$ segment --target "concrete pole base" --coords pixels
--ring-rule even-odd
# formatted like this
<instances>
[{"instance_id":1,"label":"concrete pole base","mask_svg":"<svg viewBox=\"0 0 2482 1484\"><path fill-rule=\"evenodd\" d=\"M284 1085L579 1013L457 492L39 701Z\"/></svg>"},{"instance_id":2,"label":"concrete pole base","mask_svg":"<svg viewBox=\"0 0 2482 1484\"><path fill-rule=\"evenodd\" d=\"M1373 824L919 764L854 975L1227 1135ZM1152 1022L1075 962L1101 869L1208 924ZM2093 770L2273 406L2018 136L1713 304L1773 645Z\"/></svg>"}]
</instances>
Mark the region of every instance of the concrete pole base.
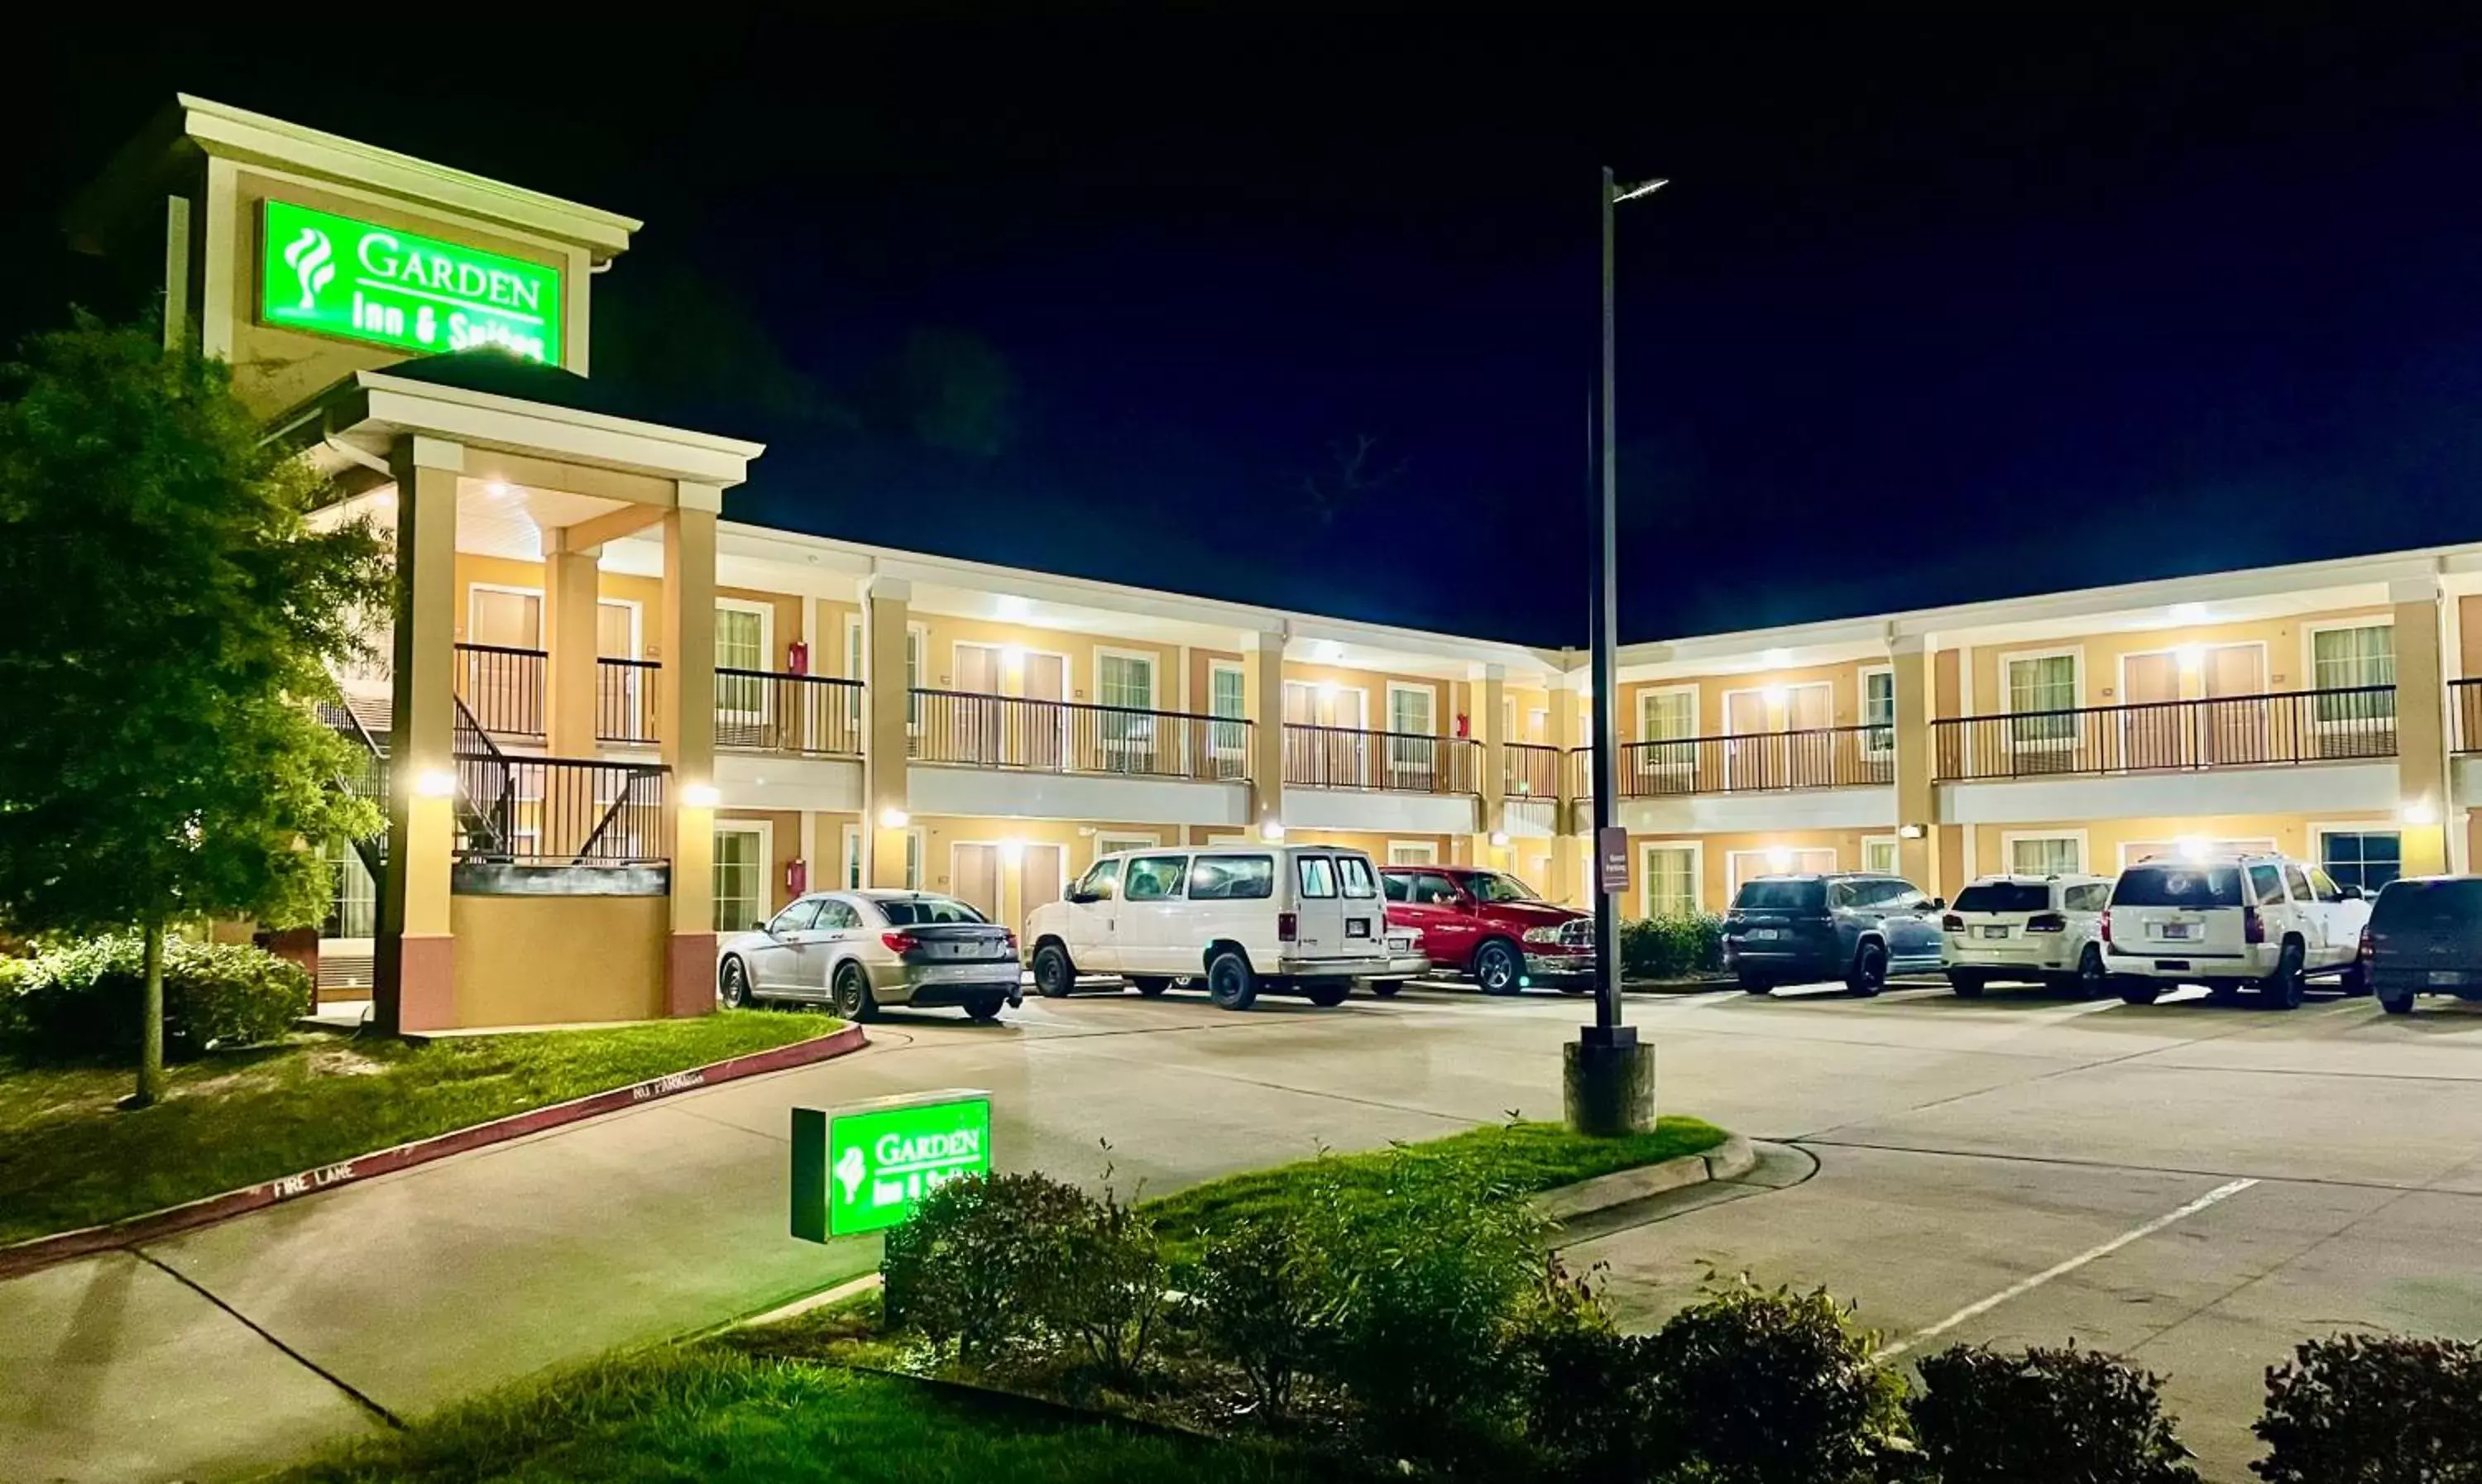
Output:
<instances>
[{"instance_id":1,"label":"concrete pole base","mask_svg":"<svg viewBox=\"0 0 2482 1484\"><path fill-rule=\"evenodd\" d=\"M1567 1121L1572 1131L1590 1137L1615 1137L1650 1130L1656 1120L1656 1079L1654 1047L1638 1044L1634 1027L1624 1026L1607 1029L1584 1027L1578 1039L1564 1046L1564 1102Z\"/></svg>"}]
</instances>

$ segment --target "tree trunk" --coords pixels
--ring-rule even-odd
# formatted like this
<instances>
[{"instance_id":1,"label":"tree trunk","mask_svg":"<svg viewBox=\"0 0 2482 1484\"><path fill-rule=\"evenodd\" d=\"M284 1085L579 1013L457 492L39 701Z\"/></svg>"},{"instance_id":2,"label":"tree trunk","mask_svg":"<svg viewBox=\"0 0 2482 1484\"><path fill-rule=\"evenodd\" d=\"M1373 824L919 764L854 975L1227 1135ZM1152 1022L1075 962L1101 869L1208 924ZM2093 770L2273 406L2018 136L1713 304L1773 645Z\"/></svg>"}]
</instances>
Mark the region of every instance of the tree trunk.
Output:
<instances>
[{"instance_id":1,"label":"tree trunk","mask_svg":"<svg viewBox=\"0 0 2482 1484\"><path fill-rule=\"evenodd\" d=\"M142 1108L157 1101L162 1094L164 1079L164 987L163 967L165 937L162 921L150 920L145 925L143 1019L140 1062L136 1091L129 1105Z\"/></svg>"}]
</instances>

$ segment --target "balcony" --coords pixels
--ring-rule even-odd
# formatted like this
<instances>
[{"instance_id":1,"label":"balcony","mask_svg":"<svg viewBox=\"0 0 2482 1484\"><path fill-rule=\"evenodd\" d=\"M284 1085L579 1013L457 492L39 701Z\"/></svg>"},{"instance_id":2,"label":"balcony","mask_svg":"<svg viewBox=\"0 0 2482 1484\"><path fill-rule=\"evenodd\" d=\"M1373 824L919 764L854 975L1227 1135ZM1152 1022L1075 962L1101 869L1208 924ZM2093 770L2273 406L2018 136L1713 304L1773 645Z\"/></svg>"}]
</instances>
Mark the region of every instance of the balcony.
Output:
<instances>
[{"instance_id":1,"label":"balcony","mask_svg":"<svg viewBox=\"0 0 2482 1484\"><path fill-rule=\"evenodd\" d=\"M661 666L654 661L603 657L597 663L596 734L598 742L625 746L653 746L659 739L656 725L657 683Z\"/></svg>"},{"instance_id":2,"label":"balcony","mask_svg":"<svg viewBox=\"0 0 2482 1484\"><path fill-rule=\"evenodd\" d=\"M2449 684L2451 748L2458 755L2482 754L2482 678L2453 679Z\"/></svg>"},{"instance_id":3,"label":"balcony","mask_svg":"<svg viewBox=\"0 0 2482 1484\"><path fill-rule=\"evenodd\" d=\"M1893 782L1893 728L1883 726L1853 726L1626 744L1623 749L1618 782L1624 799L1652 799L1697 794L1725 794L1888 785Z\"/></svg>"},{"instance_id":4,"label":"balcony","mask_svg":"<svg viewBox=\"0 0 2482 1484\"><path fill-rule=\"evenodd\" d=\"M1934 777L1941 782L2226 769L2392 758L2396 751L2396 695L2394 686L2370 686L2278 694L2025 712L1933 722Z\"/></svg>"},{"instance_id":5,"label":"balcony","mask_svg":"<svg viewBox=\"0 0 2482 1484\"><path fill-rule=\"evenodd\" d=\"M666 864L670 857L663 802L666 769L659 766L502 755L495 751L459 752L455 758L457 794L455 860L463 864L543 865L612 867Z\"/></svg>"},{"instance_id":6,"label":"balcony","mask_svg":"<svg viewBox=\"0 0 2482 1484\"><path fill-rule=\"evenodd\" d=\"M715 671L714 737L718 751L819 757L858 757L862 752L861 682L831 677L721 668ZM596 725L598 741L614 746L654 746L659 742L660 665L655 662L606 657L598 661Z\"/></svg>"},{"instance_id":7,"label":"balcony","mask_svg":"<svg viewBox=\"0 0 2482 1484\"><path fill-rule=\"evenodd\" d=\"M914 762L1051 774L1135 777L1218 782L1246 782L1251 724L1245 720L1013 697L916 689L912 691L908 742Z\"/></svg>"},{"instance_id":8,"label":"balcony","mask_svg":"<svg viewBox=\"0 0 2482 1484\"><path fill-rule=\"evenodd\" d=\"M1283 726L1283 782L1287 787L1442 795L1472 795L1477 792L1480 770L1481 743L1468 739L1292 724Z\"/></svg>"},{"instance_id":9,"label":"balcony","mask_svg":"<svg viewBox=\"0 0 2482 1484\"><path fill-rule=\"evenodd\" d=\"M1535 744L1509 744L1503 750L1502 795L1509 799L1557 799L1558 781L1563 755L1559 749Z\"/></svg>"},{"instance_id":10,"label":"balcony","mask_svg":"<svg viewBox=\"0 0 2482 1484\"><path fill-rule=\"evenodd\" d=\"M545 739L546 650L460 643L454 646L453 691L485 732L499 737L541 744Z\"/></svg>"}]
</instances>

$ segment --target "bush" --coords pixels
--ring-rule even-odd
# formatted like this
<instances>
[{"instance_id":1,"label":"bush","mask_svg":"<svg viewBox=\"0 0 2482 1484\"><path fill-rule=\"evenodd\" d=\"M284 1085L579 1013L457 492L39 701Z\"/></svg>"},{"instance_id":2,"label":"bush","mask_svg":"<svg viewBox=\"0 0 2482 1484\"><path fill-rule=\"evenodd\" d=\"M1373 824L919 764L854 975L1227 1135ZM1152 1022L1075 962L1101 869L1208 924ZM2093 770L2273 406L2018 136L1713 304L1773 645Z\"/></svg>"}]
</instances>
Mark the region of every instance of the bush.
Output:
<instances>
[{"instance_id":1,"label":"bush","mask_svg":"<svg viewBox=\"0 0 2482 1484\"><path fill-rule=\"evenodd\" d=\"M2340 1334L2298 1345L2293 1362L2267 1370L2267 1406L2253 1429L2270 1452L2251 1468L2260 1478L2280 1484L2475 1484L2482 1479L2482 1345L2450 1339Z\"/></svg>"},{"instance_id":2,"label":"bush","mask_svg":"<svg viewBox=\"0 0 2482 1484\"><path fill-rule=\"evenodd\" d=\"M1722 918L1712 914L1695 914L1628 920L1622 924L1619 941L1624 976L1641 979L1678 978L1722 972Z\"/></svg>"},{"instance_id":3,"label":"bush","mask_svg":"<svg viewBox=\"0 0 2482 1484\"><path fill-rule=\"evenodd\" d=\"M1067 1276L1067 1231L1088 1220L1089 1198L1075 1188L1039 1174L994 1174L951 1179L926 1195L911 1217L886 1235L882 1265L885 1313L890 1327L919 1334L937 1349L979 1365L1030 1356L1047 1348L1053 1338L1047 1320L1057 1302L1052 1289Z\"/></svg>"},{"instance_id":4,"label":"bush","mask_svg":"<svg viewBox=\"0 0 2482 1484\"><path fill-rule=\"evenodd\" d=\"M1904 1450L1901 1379L1873 1361L1874 1337L1850 1325L1847 1312L1822 1290L1800 1296L1787 1289L1761 1291L1742 1278L1678 1313L1647 1341L1644 1353L1650 1441L1659 1466L1677 1469L1704 1466L1690 1477L1725 1484L1844 1484L1871 1479L1882 1462Z\"/></svg>"},{"instance_id":5,"label":"bush","mask_svg":"<svg viewBox=\"0 0 2482 1484\"><path fill-rule=\"evenodd\" d=\"M1941 1484L2194 1484L2199 1477L2159 1401L2160 1378L2110 1356L2090 1350L2033 1348L2015 1354L1959 1345L1923 1358L1916 1368L1925 1389L1911 1401L1910 1414L1918 1444Z\"/></svg>"},{"instance_id":6,"label":"bush","mask_svg":"<svg viewBox=\"0 0 2482 1484\"><path fill-rule=\"evenodd\" d=\"M1192 1299L1191 1319L1200 1339L1239 1370L1261 1415L1281 1418L1291 1411L1299 1379L1318 1363L1329 1303L1329 1267L1298 1212L1285 1211L1269 1218L1252 1221L1210 1240L1185 1283Z\"/></svg>"},{"instance_id":7,"label":"bush","mask_svg":"<svg viewBox=\"0 0 2482 1484\"><path fill-rule=\"evenodd\" d=\"M1641 1479L1649 1473L1645 1452L1648 1408L1647 1338L1622 1334L1614 1327L1590 1281L1570 1275L1554 1256L1512 1348L1526 1391L1525 1436L1554 1478L1579 1480Z\"/></svg>"},{"instance_id":8,"label":"bush","mask_svg":"<svg viewBox=\"0 0 2482 1484\"><path fill-rule=\"evenodd\" d=\"M1080 1340L1089 1361L1108 1378L1125 1383L1139 1376L1169 1304L1167 1262L1151 1227L1108 1188L1101 1200L1084 1199L1080 1212L1057 1234L1062 1266L1050 1276L1054 1281L1038 1298L1036 1308L1049 1325Z\"/></svg>"},{"instance_id":9,"label":"bush","mask_svg":"<svg viewBox=\"0 0 2482 1484\"><path fill-rule=\"evenodd\" d=\"M13 1053L38 1061L136 1055L144 999L144 944L135 934L91 939L20 962L0 982L0 1043ZM277 1040L311 1007L311 980L301 967L253 946L168 940L165 950L165 1044L170 1056L194 1055L211 1048Z\"/></svg>"}]
</instances>

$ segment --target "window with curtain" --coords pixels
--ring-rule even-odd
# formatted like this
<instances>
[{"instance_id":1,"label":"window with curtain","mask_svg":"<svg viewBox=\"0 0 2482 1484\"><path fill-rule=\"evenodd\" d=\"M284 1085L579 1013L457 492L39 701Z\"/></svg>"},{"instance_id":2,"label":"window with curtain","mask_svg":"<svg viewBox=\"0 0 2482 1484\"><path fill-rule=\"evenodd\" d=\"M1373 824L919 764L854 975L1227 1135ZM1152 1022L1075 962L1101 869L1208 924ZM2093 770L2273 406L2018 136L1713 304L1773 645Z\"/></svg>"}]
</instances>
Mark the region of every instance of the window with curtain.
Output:
<instances>
[{"instance_id":1,"label":"window with curtain","mask_svg":"<svg viewBox=\"0 0 2482 1484\"><path fill-rule=\"evenodd\" d=\"M2007 666L2006 689L2009 711L2017 714L2011 725L2011 737L2018 746L2049 750L2069 746L2075 737L2076 718L2072 714L2031 715L2025 713L2069 712L2076 706L2076 658L2073 653L2009 659Z\"/></svg>"},{"instance_id":2,"label":"window with curtain","mask_svg":"<svg viewBox=\"0 0 2482 1484\"><path fill-rule=\"evenodd\" d=\"M763 833L759 831L719 825L714 832L712 875L713 885L713 928L719 932L741 932L767 916L766 862Z\"/></svg>"},{"instance_id":3,"label":"window with curtain","mask_svg":"<svg viewBox=\"0 0 2482 1484\"><path fill-rule=\"evenodd\" d=\"M355 939L374 937L376 930L376 888L357 852L346 841L339 839L330 842L326 852L331 867L334 888L330 914L323 937Z\"/></svg>"},{"instance_id":4,"label":"window with curtain","mask_svg":"<svg viewBox=\"0 0 2482 1484\"><path fill-rule=\"evenodd\" d=\"M1400 771L1429 771L1435 767L1437 744L1431 740L1435 732L1433 692L1426 688L1390 687L1387 694L1388 730L1393 734L1388 743L1391 766Z\"/></svg>"},{"instance_id":5,"label":"window with curtain","mask_svg":"<svg viewBox=\"0 0 2482 1484\"><path fill-rule=\"evenodd\" d=\"M1892 671L1867 671L1862 675L1861 699L1862 723L1870 729L1864 735L1865 748L1874 755L1892 751L1895 706Z\"/></svg>"},{"instance_id":6,"label":"window with curtain","mask_svg":"<svg viewBox=\"0 0 2482 1484\"><path fill-rule=\"evenodd\" d=\"M2397 679L2391 623L2379 623L2346 628L2320 629L2311 633L2312 688L2321 693L2313 699L2313 714L2320 723L2339 723L2394 718L2396 702L2392 690L2378 693L2349 694L2356 687L2392 687Z\"/></svg>"},{"instance_id":7,"label":"window with curtain","mask_svg":"<svg viewBox=\"0 0 2482 1484\"><path fill-rule=\"evenodd\" d=\"M762 615L750 609L718 607L714 617L714 664L717 670L762 671L767 668ZM755 675L718 675L715 678L715 704L720 715L754 718L763 712L765 682Z\"/></svg>"},{"instance_id":8,"label":"window with curtain","mask_svg":"<svg viewBox=\"0 0 2482 1484\"><path fill-rule=\"evenodd\" d=\"M1098 702L1104 706L1125 708L1130 711L1150 711L1153 705L1152 661L1143 656L1104 653L1097 655ZM1151 735L1151 718L1108 711L1098 719L1103 742L1108 748L1121 749L1144 746Z\"/></svg>"},{"instance_id":9,"label":"window with curtain","mask_svg":"<svg viewBox=\"0 0 2482 1484\"><path fill-rule=\"evenodd\" d=\"M1240 724L1246 717L1245 675L1240 668L1217 666L1209 670L1208 713L1219 720L1211 728L1211 743L1215 756L1228 760L1240 758L1246 748L1247 729Z\"/></svg>"},{"instance_id":10,"label":"window with curtain","mask_svg":"<svg viewBox=\"0 0 2482 1484\"><path fill-rule=\"evenodd\" d=\"M1690 847L1650 846L1645 849L1646 907L1649 917L1685 916L1698 911L1696 873L1697 852Z\"/></svg>"},{"instance_id":11,"label":"window with curtain","mask_svg":"<svg viewBox=\"0 0 2482 1484\"><path fill-rule=\"evenodd\" d=\"M2010 841L2011 874L2039 877L2080 873L2083 869L2082 843L2074 836L2022 836Z\"/></svg>"},{"instance_id":12,"label":"window with curtain","mask_svg":"<svg viewBox=\"0 0 2482 1484\"><path fill-rule=\"evenodd\" d=\"M1900 856L1898 842L1895 837L1865 837L1862 843L1862 869L1867 872L1897 874Z\"/></svg>"},{"instance_id":13,"label":"window with curtain","mask_svg":"<svg viewBox=\"0 0 2482 1484\"><path fill-rule=\"evenodd\" d=\"M1696 692L1688 690L1669 691L1648 691L1639 693L1640 740L1650 745L1640 750L1646 767L1686 773L1695 767Z\"/></svg>"}]
</instances>

